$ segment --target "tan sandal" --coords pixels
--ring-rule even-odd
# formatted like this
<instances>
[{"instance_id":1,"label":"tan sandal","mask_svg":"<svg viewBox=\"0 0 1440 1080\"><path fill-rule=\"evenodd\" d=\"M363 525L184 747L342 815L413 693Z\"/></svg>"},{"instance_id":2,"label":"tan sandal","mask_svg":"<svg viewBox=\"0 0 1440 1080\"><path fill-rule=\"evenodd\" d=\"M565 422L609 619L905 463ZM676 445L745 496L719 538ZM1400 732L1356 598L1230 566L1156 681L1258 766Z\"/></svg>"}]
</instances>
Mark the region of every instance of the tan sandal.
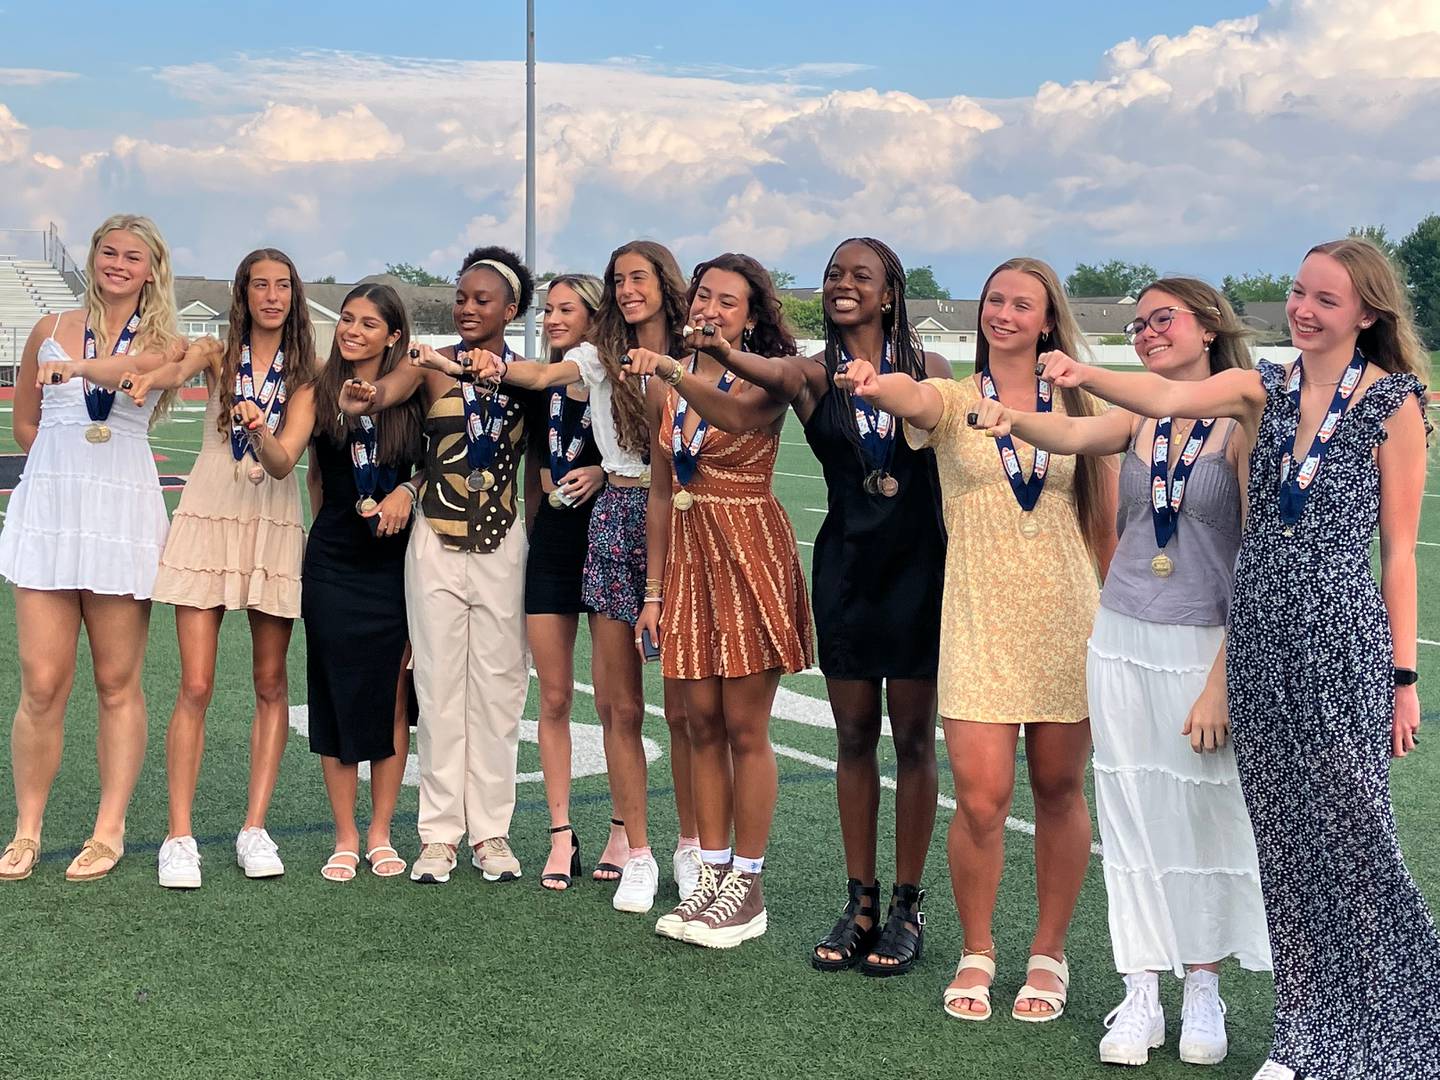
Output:
<instances>
[{"instance_id":1,"label":"tan sandal","mask_svg":"<svg viewBox=\"0 0 1440 1080\"><path fill-rule=\"evenodd\" d=\"M80 852L72 862L66 872L66 879L73 882L98 880L108 875L115 867L123 854L123 849L118 851L92 837L84 843ZM99 863L108 863L101 870L94 869Z\"/></svg>"},{"instance_id":2,"label":"tan sandal","mask_svg":"<svg viewBox=\"0 0 1440 1080\"><path fill-rule=\"evenodd\" d=\"M1063 959L1058 961L1042 953L1030 956L1027 965L1027 981L1017 995L1015 1002L1017 1006L1022 1001L1038 1001L1052 1006L1048 1012L1021 1011L1012 1007L1012 1018L1021 1022L1042 1023L1058 1019L1065 1011L1069 978L1068 963ZM1030 984L1029 973L1036 970L1048 972L1057 976L1063 988L1058 992L1040 989Z\"/></svg>"},{"instance_id":3,"label":"tan sandal","mask_svg":"<svg viewBox=\"0 0 1440 1080\"><path fill-rule=\"evenodd\" d=\"M946 1014L955 1019L971 1021L985 1021L991 1017L990 993L991 988L988 984L968 987L947 987L942 997L942 1005ZM995 961L986 954L988 950L965 953L956 968L954 977L958 978L962 971L972 969L981 971L993 981L996 971ZM968 1011L950 1008L951 1003L967 999L984 1005L983 1011Z\"/></svg>"},{"instance_id":4,"label":"tan sandal","mask_svg":"<svg viewBox=\"0 0 1440 1080\"><path fill-rule=\"evenodd\" d=\"M40 848L38 842L30 838L21 837L15 840L6 847L0 857L0 861L8 860L13 856L17 862L27 853L31 856L22 870L0 870L0 880L13 881L25 880L31 876L40 857Z\"/></svg>"}]
</instances>

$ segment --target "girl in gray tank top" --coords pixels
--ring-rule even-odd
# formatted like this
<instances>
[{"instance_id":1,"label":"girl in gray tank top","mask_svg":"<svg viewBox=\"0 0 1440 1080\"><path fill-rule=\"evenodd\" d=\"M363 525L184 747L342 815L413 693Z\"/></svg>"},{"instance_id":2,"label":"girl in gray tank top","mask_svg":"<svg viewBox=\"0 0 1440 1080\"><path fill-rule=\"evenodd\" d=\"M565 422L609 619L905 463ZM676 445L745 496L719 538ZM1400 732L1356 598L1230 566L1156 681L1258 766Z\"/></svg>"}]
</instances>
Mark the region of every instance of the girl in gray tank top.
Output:
<instances>
[{"instance_id":1,"label":"girl in gray tank top","mask_svg":"<svg viewBox=\"0 0 1440 1080\"><path fill-rule=\"evenodd\" d=\"M1166 1040L1157 973L1168 969L1185 980L1179 1049L1182 1060L1200 1065L1220 1062L1228 1051L1217 964L1230 956L1251 970L1269 970L1271 962L1254 840L1228 738L1223 642L1244 510L1245 435L1232 420L1145 420L1117 408L1095 418L1014 412L984 400L968 420L997 437L1009 432L1038 447L1062 454L1122 454L1117 519L1119 541L1107 575L1088 649L1087 688L1094 745L1094 777L1115 963L1127 987L1123 1001L1107 1018L1099 1053L1103 1062L1140 1066ZM1157 281L1142 292L1129 332L1139 358L1152 371L1172 379L1199 380L1227 367L1252 367L1244 330L1223 296L1204 282L1176 277Z\"/></svg>"}]
</instances>

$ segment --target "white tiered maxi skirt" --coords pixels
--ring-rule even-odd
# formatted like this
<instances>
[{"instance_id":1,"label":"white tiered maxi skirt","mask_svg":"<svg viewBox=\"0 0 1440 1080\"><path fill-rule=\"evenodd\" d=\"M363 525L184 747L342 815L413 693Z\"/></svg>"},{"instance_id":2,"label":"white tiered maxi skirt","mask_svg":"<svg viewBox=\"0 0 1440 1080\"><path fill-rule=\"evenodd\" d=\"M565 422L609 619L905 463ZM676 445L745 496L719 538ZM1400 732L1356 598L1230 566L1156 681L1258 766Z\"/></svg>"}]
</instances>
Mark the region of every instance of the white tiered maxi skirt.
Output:
<instances>
[{"instance_id":1,"label":"white tiered maxi skirt","mask_svg":"<svg viewBox=\"0 0 1440 1080\"><path fill-rule=\"evenodd\" d=\"M1109 904L1109 925L1117 970L1123 973L1168 969L1183 977L1184 967L1234 957L1247 969L1270 970L1271 958L1254 840L1230 745L1217 753L1196 754L1181 732L1190 709L1204 687L1223 638L1223 627L1177 626L1144 621L1101 607L1097 613L1087 655L1087 680L1094 749L1094 777Z\"/></svg>"}]
</instances>

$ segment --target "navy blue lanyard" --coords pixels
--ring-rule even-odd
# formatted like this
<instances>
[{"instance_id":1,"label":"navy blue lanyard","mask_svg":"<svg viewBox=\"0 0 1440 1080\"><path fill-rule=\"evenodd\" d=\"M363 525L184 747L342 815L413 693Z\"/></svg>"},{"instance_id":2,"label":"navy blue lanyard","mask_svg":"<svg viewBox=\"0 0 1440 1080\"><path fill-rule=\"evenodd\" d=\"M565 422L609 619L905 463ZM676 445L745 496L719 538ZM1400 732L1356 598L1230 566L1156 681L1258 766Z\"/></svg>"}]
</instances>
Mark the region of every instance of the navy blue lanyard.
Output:
<instances>
[{"instance_id":1,"label":"navy blue lanyard","mask_svg":"<svg viewBox=\"0 0 1440 1080\"><path fill-rule=\"evenodd\" d=\"M683 428L689 405L687 400L682 395L676 407L672 429L672 453L675 477L682 487L688 485L693 478L697 468L702 444L709 422L702 418L687 444L683 437ZM735 373L726 370L717 383L717 388L723 393L727 393L736 378ZM695 366L693 357L690 370L693 375Z\"/></svg>"},{"instance_id":2,"label":"navy blue lanyard","mask_svg":"<svg viewBox=\"0 0 1440 1080\"><path fill-rule=\"evenodd\" d=\"M510 397L497 391L481 399L473 382L462 381L460 385L465 418L465 430L467 441L467 462L472 471L486 469L494 460L504 426L505 416ZM458 361L467 350L463 342L455 345L455 357ZM508 364L514 354L507 344L503 351L502 359Z\"/></svg>"},{"instance_id":3,"label":"navy blue lanyard","mask_svg":"<svg viewBox=\"0 0 1440 1080\"><path fill-rule=\"evenodd\" d=\"M1168 470L1172 417L1157 420L1151 454L1151 487L1152 521L1157 547L1163 551L1178 529L1180 511L1186 484L1211 429L1216 422L1214 418L1199 420L1193 428L1172 475Z\"/></svg>"},{"instance_id":4,"label":"navy blue lanyard","mask_svg":"<svg viewBox=\"0 0 1440 1080\"><path fill-rule=\"evenodd\" d=\"M265 416L266 426L272 435L277 430L283 416L287 395L283 371L284 367L283 349L278 349L257 394L254 382L250 344L247 338L243 341L234 384L234 397L237 402L247 400L255 402ZM258 461L254 443L246 429L241 425L232 421L231 434L232 455L238 463L248 451Z\"/></svg>"},{"instance_id":5,"label":"navy blue lanyard","mask_svg":"<svg viewBox=\"0 0 1440 1080\"><path fill-rule=\"evenodd\" d=\"M996 439L997 448L1010 485L1021 510L1027 512L1033 510L1043 490L1050 455L1046 450L1036 448L1031 477L1023 479L1022 470L1011 436L1007 434ZM1051 384L1042 378L1037 381L1036 402L1036 413L1047 413L1051 411L1053 395ZM985 397L998 402L999 398L989 372L981 372L981 389Z\"/></svg>"},{"instance_id":6,"label":"navy blue lanyard","mask_svg":"<svg viewBox=\"0 0 1440 1080\"><path fill-rule=\"evenodd\" d=\"M582 449L591 426L591 414L590 403L586 401L576 430L567 441L567 433L564 418L567 395L563 387L552 390L550 400L548 440L550 473L554 483L560 484Z\"/></svg>"},{"instance_id":7,"label":"navy blue lanyard","mask_svg":"<svg viewBox=\"0 0 1440 1080\"><path fill-rule=\"evenodd\" d=\"M382 497L394 489L398 475L397 469L393 466L380 466L376 459L378 438L374 420L369 416L360 416L348 435L348 441L356 489L362 500L375 497L378 493Z\"/></svg>"},{"instance_id":8,"label":"navy blue lanyard","mask_svg":"<svg viewBox=\"0 0 1440 1080\"><path fill-rule=\"evenodd\" d=\"M92 385L82 378L83 393L88 414L91 420L98 423L108 419L115 399L115 391ZM138 306L135 312L123 328L112 349L112 355L127 355L141 321L141 312ZM85 360L96 359L97 347L94 333L87 320L85 325L83 355Z\"/></svg>"},{"instance_id":9,"label":"navy blue lanyard","mask_svg":"<svg viewBox=\"0 0 1440 1080\"><path fill-rule=\"evenodd\" d=\"M855 419L860 438L861 448L870 472L888 473L893 456L895 443L895 426L893 417L890 413L877 409L875 405L867 400L851 396L855 411ZM890 343L887 339L878 370L879 375L892 372ZM842 362L848 364L851 359L842 349Z\"/></svg>"},{"instance_id":10,"label":"navy blue lanyard","mask_svg":"<svg viewBox=\"0 0 1440 1080\"><path fill-rule=\"evenodd\" d=\"M1308 453L1298 469L1294 468L1295 440L1298 432L1303 374L1303 356L1296 359L1286 390L1296 412L1296 425L1283 444L1280 472L1279 515L1283 524L1291 530L1301 517L1309 496L1309 490L1317 475L1334 433L1364 375L1368 362L1358 349L1337 385L1324 419L1314 437Z\"/></svg>"}]
</instances>

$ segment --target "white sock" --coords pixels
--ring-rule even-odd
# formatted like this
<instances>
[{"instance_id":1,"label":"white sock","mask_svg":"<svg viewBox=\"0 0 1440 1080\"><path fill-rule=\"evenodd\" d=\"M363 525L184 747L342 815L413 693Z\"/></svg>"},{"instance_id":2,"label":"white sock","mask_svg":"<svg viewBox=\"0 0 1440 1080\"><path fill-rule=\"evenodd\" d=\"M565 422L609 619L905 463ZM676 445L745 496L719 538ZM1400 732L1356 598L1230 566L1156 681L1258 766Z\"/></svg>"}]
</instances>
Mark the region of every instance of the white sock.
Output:
<instances>
[{"instance_id":1,"label":"white sock","mask_svg":"<svg viewBox=\"0 0 1440 1080\"><path fill-rule=\"evenodd\" d=\"M701 848L701 857L703 862L714 866L724 866L732 861L732 848L714 850Z\"/></svg>"},{"instance_id":2,"label":"white sock","mask_svg":"<svg viewBox=\"0 0 1440 1080\"><path fill-rule=\"evenodd\" d=\"M734 857L734 869L747 873L759 875L762 871L764 862L764 856L754 859L745 858L738 855Z\"/></svg>"}]
</instances>

